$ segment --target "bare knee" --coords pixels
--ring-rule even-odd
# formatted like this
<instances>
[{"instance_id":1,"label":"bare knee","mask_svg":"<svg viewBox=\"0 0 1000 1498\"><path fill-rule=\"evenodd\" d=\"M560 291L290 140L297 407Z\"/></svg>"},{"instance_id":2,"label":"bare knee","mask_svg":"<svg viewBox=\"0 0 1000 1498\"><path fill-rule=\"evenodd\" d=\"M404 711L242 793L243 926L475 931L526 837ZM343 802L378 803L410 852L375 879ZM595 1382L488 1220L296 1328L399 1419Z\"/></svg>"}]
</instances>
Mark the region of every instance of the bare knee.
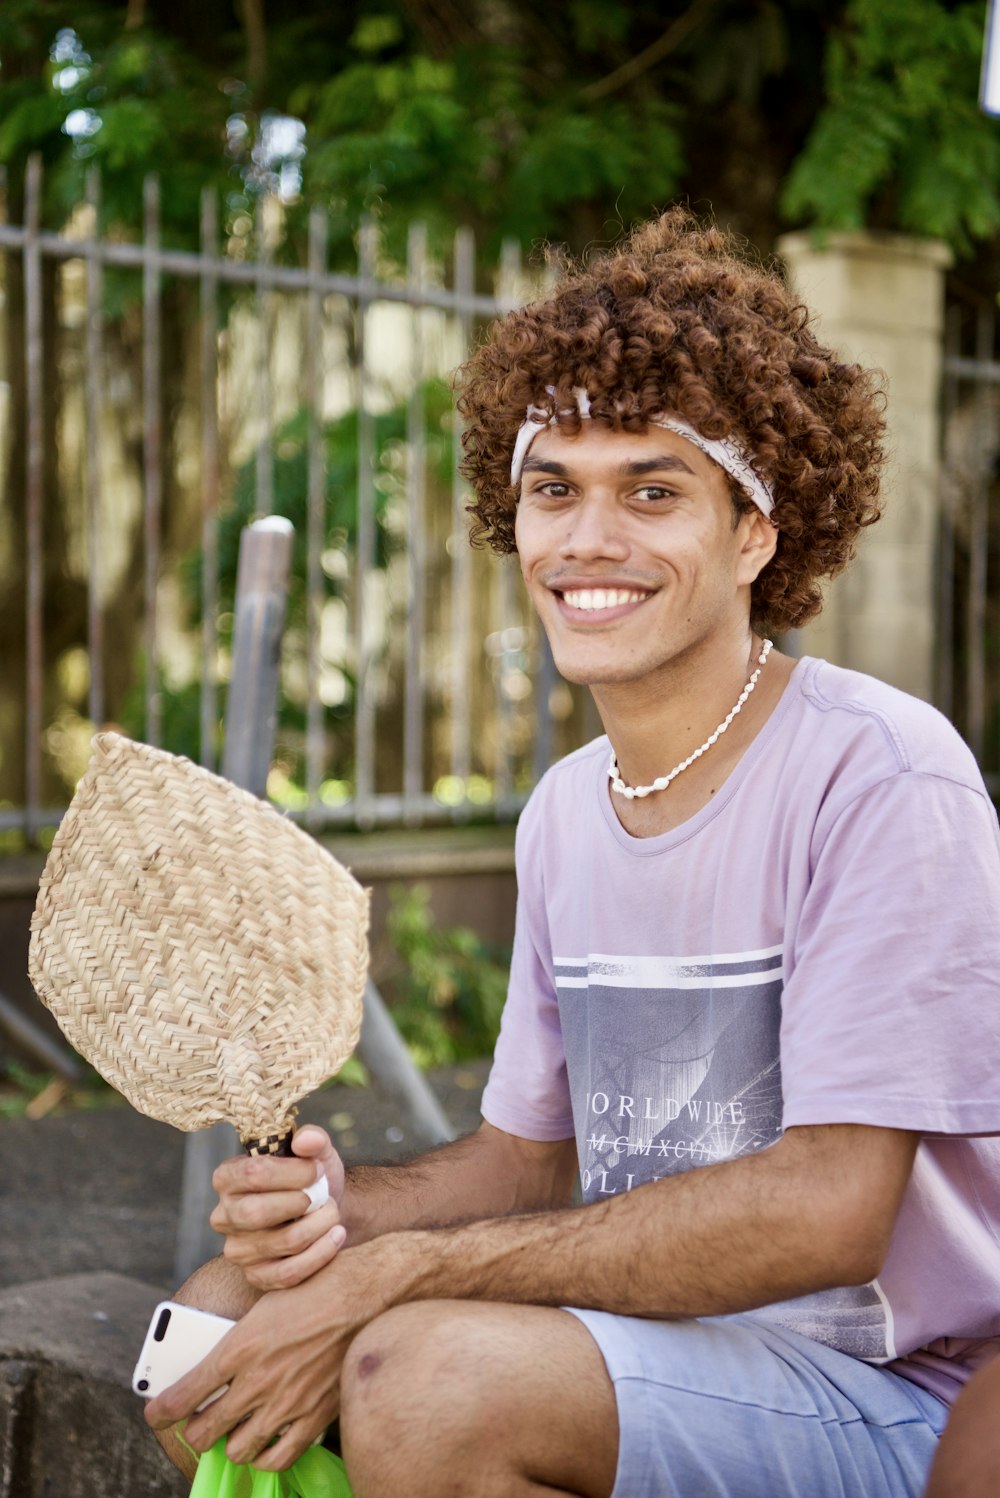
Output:
<instances>
[{"instance_id":1,"label":"bare knee","mask_svg":"<svg viewBox=\"0 0 1000 1498\"><path fill-rule=\"evenodd\" d=\"M402 1305L373 1320L354 1340L343 1369L341 1431L345 1461L356 1498L422 1498L459 1490L469 1498L506 1498L540 1490L578 1493L591 1498L607 1498L613 1488L618 1452L618 1424L614 1389L596 1343L577 1319L557 1309L455 1301Z\"/></svg>"},{"instance_id":2,"label":"bare knee","mask_svg":"<svg viewBox=\"0 0 1000 1498\"><path fill-rule=\"evenodd\" d=\"M469 1415L484 1408L477 1393L474 1360L463 1357L461 1338L449 1305L438 1302L404 1305L388 1311L365 1327L353 1341L343 1368L341 1395L341 1441L349 1476L358 1498L371 1494L389 1498L398 1491L416 1494L433 1490L442 1467L462 1465L462 1449L471 1436Z\"/></svg>"},{"instance_id":3,"label":"bare knee","mask_svg":"<svg viewBox=\"0 0 1000 1498\"><path fill-rule=\"evenodd\" d=\"M241 1269L220 1256L205 1263L189 1277L173 1297L178 1302L234 1320L240 1320L263 1293L249 1285Z\"/></svg>"}]
</instances>

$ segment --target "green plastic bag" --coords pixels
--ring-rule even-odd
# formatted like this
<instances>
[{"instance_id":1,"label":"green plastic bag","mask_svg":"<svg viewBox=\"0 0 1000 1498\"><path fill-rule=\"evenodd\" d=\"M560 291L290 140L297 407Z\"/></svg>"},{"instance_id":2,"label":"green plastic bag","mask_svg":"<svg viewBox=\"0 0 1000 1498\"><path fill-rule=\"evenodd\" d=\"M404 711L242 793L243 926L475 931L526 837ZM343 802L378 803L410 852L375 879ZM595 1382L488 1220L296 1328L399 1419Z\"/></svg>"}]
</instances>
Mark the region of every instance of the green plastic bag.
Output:
<instances>
[{"instance_id":1,"label":"green plastic bag","mask_svg":"<svg viewBox=\"0 0 1000 1498\"><path fill-rule=\"evenodd\" d=\"M190 1498L353 1498L342 1460L324 1448L317 1446L310 1447L290 1468L282 1472L259 1471L251 1466L234 1464L225 1454L226 1438L222 1438L214 1447L201 1456Z\"/></svg>"}]
</instances>

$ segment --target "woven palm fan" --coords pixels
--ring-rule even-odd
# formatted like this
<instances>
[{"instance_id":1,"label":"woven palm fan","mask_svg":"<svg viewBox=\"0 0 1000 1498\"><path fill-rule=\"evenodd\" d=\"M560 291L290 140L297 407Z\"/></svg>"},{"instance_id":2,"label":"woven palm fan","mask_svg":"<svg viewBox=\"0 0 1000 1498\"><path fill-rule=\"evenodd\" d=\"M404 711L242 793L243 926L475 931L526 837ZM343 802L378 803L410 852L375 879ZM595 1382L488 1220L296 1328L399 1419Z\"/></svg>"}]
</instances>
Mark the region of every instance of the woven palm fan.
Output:
<instances>
[{"instance_id":1,"label":"woven palm fan","mask_svg":"<svg viewBox=\"0 0 1000 1498\"><path fill-rule=\"evenodd\" d=\"M227 1119L250 1153L290 1153L296 1102L342 1067L358 1040L367 967L368 893L314 840L259 799L188 761L110 732L94 738L92 758L54 842L40 885L31 931L29 970L34 986L72 1045L139 1110L188 1132Z\"/></svg>"}]
</instances>

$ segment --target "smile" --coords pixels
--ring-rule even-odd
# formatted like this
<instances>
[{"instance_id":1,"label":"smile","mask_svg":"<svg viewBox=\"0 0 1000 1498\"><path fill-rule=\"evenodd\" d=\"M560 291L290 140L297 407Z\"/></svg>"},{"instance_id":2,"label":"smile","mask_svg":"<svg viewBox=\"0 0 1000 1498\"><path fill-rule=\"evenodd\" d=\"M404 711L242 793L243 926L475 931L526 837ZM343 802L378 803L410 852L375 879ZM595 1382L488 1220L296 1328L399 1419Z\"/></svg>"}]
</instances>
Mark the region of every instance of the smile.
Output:
<instances>
[{"instance_id":1,"label":"smile","mask_svg":"<svg viewBox=\"0 0 1000 1498\"><path fill-rule=\"evenodd\" d=\"M649 596L648 592L622 589L594 589L577 589L565 591L561 595L567 605L573 608L591 612L606 610L642 602Z\"/></svg>"}]
</instances>

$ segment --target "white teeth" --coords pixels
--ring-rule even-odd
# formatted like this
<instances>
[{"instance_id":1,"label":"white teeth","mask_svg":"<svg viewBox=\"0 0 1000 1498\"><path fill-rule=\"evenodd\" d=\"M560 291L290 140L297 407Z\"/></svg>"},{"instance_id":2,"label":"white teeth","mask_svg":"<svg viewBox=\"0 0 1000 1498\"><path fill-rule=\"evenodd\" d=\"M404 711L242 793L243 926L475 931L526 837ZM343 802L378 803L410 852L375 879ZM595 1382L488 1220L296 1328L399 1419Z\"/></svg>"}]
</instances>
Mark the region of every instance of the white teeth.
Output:
<instances>
[{"instance_id":1,"label":"white teeth","mask_svg":"<svg viewBox=\"0 0 1000 1498\"><path fill-rule=\"evenodd\" d=\"M595 611L643 601L647 596L646 592L620 589L595 589L564 591L563 596L567 604L571 607L587 611Z\"/></svg>"}]
</instances>

